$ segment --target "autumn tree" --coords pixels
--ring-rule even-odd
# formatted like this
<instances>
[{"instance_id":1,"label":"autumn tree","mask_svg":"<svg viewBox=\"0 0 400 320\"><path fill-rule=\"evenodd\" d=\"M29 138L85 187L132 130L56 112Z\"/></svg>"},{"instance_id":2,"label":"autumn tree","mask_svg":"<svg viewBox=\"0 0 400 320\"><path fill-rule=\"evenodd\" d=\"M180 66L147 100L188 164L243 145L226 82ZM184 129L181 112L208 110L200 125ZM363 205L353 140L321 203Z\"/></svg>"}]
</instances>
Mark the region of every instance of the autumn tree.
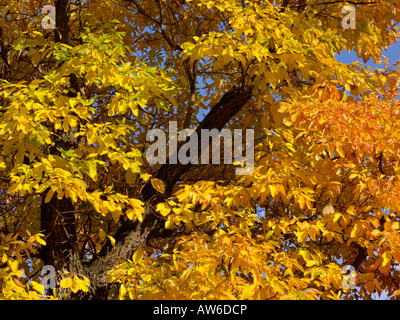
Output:
<instances>
[{"instance_id":1,"label":"autumn tree","mask_svg":"<svg viewBox=\"0 0 400 320\"><path fill-rule=\"evenodd\" d=\"M369 1L285 0L281 1L195 0L90 0L22 1L1 1L0 44L1 53L0 168L0 282L2 299L38 299L42 297L75 299L369 299L373 293L399 295L400 234L400 144L399 65L385 61L382 51L398 39L399 6L396 0ZM167 132L170 122L176 121L179 133L188 128L198 135L202 129L254 129L255 162L250 174L236 175L242 164L225 159L224 147L220 151L220 163L180 162L150 163L146 153L152 143L147 135L153 128ZM353 50L365 61L383 62L375 71L360 63L342 64L335 56L344 50ZM56 269L56 290L44 290L42 267L46 265ZM356 12L356 28L343 28L344 8L347 4ZM344 286L342 267L353 266L356 276L356 288ZM53 15L42 8L48 4L54 7L55 30L41 23ZM179 141L177 152L184 150L184 141Z\"/></svg>"}]
</instances>

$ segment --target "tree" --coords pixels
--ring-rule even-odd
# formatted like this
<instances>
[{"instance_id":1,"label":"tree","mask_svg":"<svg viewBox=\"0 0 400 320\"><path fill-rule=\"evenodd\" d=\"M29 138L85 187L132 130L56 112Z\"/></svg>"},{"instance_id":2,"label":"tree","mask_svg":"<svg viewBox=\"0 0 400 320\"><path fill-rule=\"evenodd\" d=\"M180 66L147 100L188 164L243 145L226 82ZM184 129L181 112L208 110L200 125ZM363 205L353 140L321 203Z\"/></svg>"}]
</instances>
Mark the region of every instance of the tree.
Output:
<instances>
[{"instance_id":1,"label":"tree","mask_svg":"<svg viewBox=\"0 0 400 320\"><path fill-rule=\"evenodd\" d=\"M382 50L398 39L399 8L396 0L351 2L356 12L356 29L342 27L344 1L271 1L145 0L81 1L59 0L55 2L55 29L44 28L41 22L52 14L41 10L47 3L35 0L21 2L13 1L2 2L0 31L1 65L0 157L1 195L0 297L6 299L62 298L67 299L369 299L372 293L399 295L400 236L399 231L400 190L399 66L385 61L377 71L358 63L342 64L334 56L344 50L355 50L360 58L377 62L383 57ZM219 164L174 161L151 165L145 154L151 144L147 133L156 128L166 131L171 121L176 121L179 132L190 128L200 136L201 129L254 129L255 166L248 175L235 175L240 163L228 161L221 147ZM41 271L44 264L56 268L56 290L44 290ZM343 267L351 265L356 272L356 290L343 285ZM210 142L199 139L198 155ZM187 151L183 140L177 146L178 153Z\"/></svg>"}]
</instances>

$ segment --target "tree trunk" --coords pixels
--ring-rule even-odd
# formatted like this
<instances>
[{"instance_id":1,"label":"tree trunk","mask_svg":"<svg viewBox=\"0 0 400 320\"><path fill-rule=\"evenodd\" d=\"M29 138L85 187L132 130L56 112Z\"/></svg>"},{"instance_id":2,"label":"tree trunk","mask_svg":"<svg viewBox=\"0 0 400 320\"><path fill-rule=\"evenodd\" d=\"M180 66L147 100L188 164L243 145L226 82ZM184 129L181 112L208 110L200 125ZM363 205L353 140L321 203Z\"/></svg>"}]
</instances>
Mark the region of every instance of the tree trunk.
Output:
<instances>
[{"instance_id":1,"label":"tree trunk","mask_svg":"<svg viewBox=\"0 0 400 320\"><path fill-rule=\"evenodd\" d=\"M78 253L76 231L74 212L75 208L70 198L57 199L55 194L47 204L45 200L48 190L42 194L42 200L40 209L41 221L41 229L44 235L47 244L41 248L40 256L45 265L53 265L57 271L56 282L58 286L64 272L68 271L72 274L82 272L82 265ZM70 0L59 0L55 2L56 10L56 29L54 33L56 42L69 43L68 31L69 33ZM57 148L60 147L65 150L75 149L78 145L75 135L79 130L78 125L67 132L60 130L56 136L60 138L52 138L55 144L50 150L50 154L55 155L61 155ZM75 92L71 91L67 93L69 97L75 97L78 89L79 89L76 74L70 75L70 83Z\"/></svg>"}]
</instances>

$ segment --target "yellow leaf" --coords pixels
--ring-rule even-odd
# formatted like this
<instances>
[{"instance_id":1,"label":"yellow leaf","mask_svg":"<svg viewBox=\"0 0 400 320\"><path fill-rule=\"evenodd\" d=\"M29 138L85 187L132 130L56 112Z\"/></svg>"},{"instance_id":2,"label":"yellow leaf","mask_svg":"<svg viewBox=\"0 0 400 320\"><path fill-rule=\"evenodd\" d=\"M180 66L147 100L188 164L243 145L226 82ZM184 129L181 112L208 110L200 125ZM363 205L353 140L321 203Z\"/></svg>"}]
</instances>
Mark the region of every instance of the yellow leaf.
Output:
<instances>
[{"instance_id":1,"label":"yellow leaf","mask_svg":"<svg viewBox=\"0 0 400 320\"><path fill-rule=\"evenodd\" d=\"M243 289L240 299L243 300L245 300L251 298L253 294L254 286L248 286Z\"/></svg>"},{"instance_id":2,"label":"yellow leaf","mask_svg":"<svg viewBox=\"0 0 400 320\"><path fill-rule=\"evenodd\" d=\"M352 229L351 234L350 232L350 237L353 238L357 235L360 230L360 226L359 223L356 223Z\"/></svg>"},{"instance_id":3,"label":"yellow leaf","mask_svg":"<svg viewBox=\"0 0 400 320\"><path fill-rule=\"evenodd\" d=\"M133 209L128 209L126 212L126 214L128 218L129 219L133 221L135 221L137 217L136 213L135 215L135 210Z\"/></svg>"},{"instance_id":4,"label":"yellow leaf","mask_svg":"<svg viewBox=\"0 0 400 320\"><path fill-rule=\"evenodd\" d=\"M11 261L9 259L8 263L10 268L12 272L17 272L18 270L19 262L17 260Z\"/></svg>"},{"instance_id":5,"label":"yellow leaf","mask_svg":"<svg viewBox=\"0 0 400 320\"><path fill-rule=\"evenodd\" d=\"M118 211L112 211L111 213L113 221L116 223L120 222L119 221L119 217L120 215Z\"/></svg>"},{"instance_id":6,"label":"yellow leaf","mask_svg":"<svg viewBox=\"0 0 400 320\"><path fill-rule=\"evenodd\" d=\"M111 236L106 236L109 238L112 245L115 246L115 242L116 242L115 238Z\"/></svg>"},{"instance_id":7,"label":"yellow leaf","mask_svg":"<svg viewBox=\"0 0 400 320\"><path fill-rule=\"evenodd\" d=\"M163 182L160 179L154 178L150 180L152 185L154 189L161 193L164 193L164 186Z\"/></svg>"},{"instance_id":8,"label":"yellow leaf","mask_svg":"<svg viewBox=\"0 0 400 320\"><path fill-rule=\"evenodd\" d=\"M45 236L44 235L40 233L38 234L36 234L35 237L36 241L40 244L42 245L46 245L45 239L44 241L41 237Z\"/></svg>"},{"instance_id":9,"label":"yellow leaf","mask_svg":"<svg viewBox=\"0 0 400 320\"><path fill-rule=\"evenodd\" d=\"M170 208L165 206L165 203L161 203L157 204L157 206L156 211L159 211L160 212L163 217L164 215L164 217L170 213Z\"/></svg>"},{"instance_id":10,"label":"yellow leaf","mask_svg":"<svg viewBox=\"0 0 400 320\"><path fill-rule=\"evenodd\" d=\"M71 290L75 293L80 290L85 291L83 292L88 292L88 288L90 284L90 283L89 279L84 276L80 275L75 275L77 276L74 276L71 287Z\"/></svg>"},{"instance_id":11,"label":"yellow leaf","mask_svg":"<svg viewBox=\"0 0 400 320\"><path fill-rule=\"evenodd\" d=\"M383 259L382 266L385 266L389 264L392 258L392 256L391 252L387 251L385 251L382 256Z\"/></svg>"},{"instance_id":12,"label":"yellow leaf","mask_svg":"<svg viewBox=\"0 0 400 320\"><path fill-rule=\"evenodd\" d=\"M168 92L164 91L163 94L174 106L175 108L179 109L179 106L176 99L171 95Z\"/></svg>"},{"instance_id":13,"label":"yellow leaf","mask_svg":"<svg viewBox=\"0 0 400 320\"><path fill-rule=\"evenodd\" d=\"M311 267L315 265L318 265L318 262L313 260L308 260L310 261L307 261L306 265L307 267Z\"/></svg>"},{"instance_id":14,"label":"yellow leaf","mask_svg":"<svg viewBox=\"0 0 400 320\"><path fill-rule=\"evenodd\" d=\"M197 46L194 43L190 42L186 42L182 44L181 47L185 50L191 52L189 51L195 50L193 49Z\"/></svg>"},{"instance_id":15,"label":"yellow leaf","mask_svg":"<svg viewBox=\"0 0 400 320\"><path fill-rule=\"evenodd\" d=\"M141 178L145 181L149 180L149 178L153 175L149 174L143 174L142 173Z\"/></svg>"},{"instance_id":16,"label":"yellow leaf","mask_svg":"<svg viewBox=\"0 0 400 320\"><path fill-rule=\"evenodd\" d=\"M269 188L271 192L272 197L276 197L274 196L277 195L279 193L279 189L277 185L269 185Z\"/></svg>"},{"instance_id":17,"label":"yellow leaf","mask_svg":"<svg viewBox=\"0 0 400 320\"><path fill-rule=\"evenodd\" d=\"M101 251L102 245L100 243L96 243L96 244L95 248L97 253Z\"/></svg>"},{"instance_id":18,"label":"yellow leaf","mask_svg":"<svg viewBox=\"0 0 400 320\"><path fill-rule=\"evenodd\" d=\"M133 173L131 169L128 169L125 174L125 178L127 182L127 183L131 184L135 183L136 179L136 175Z\"/></svg>"},{"instance_id":19,"label":"yellow leaf","mask_svg":"<svg viewBox=\"0 0 400 320\"><path fill-rule=\"evenodd\" d=\"M31 284L34 290L38 291L40 293L44 294L44 287L40 284L35 281L32 281Z\"/></svg>"},{"instance_id":20,"label":"yellow leaf","mask_svg":"<svg viewBox=\"0 0 400 320\"><path fill-rule=\"evenodd\" d=\"M100 229L99 232L99 236L100 240L103 240L106 236L106 232L105 234L104 230Z\"/></svg>"},{"instance_id":21,"label":"yellow leaf","mask_svg":"<svg viewBox=\"0 0 400 320\"><path fill-rule=\"evenodd\" d=\"M48 203L50 201L56 190L57 189L53 188L49 190L46 195L45 199L45 203Z\"/></svg>"},{"instance_id":22,"label":"yellow leaf","mask_svg":"<svg viewBox=\"0 0 400 320\"><path fill-rule=\"evenodd\" d=\"M73 282L74 281L70 278L65 278L60 281L60 286L63 288L68 288L72 286Z\"/></svg>"},{"instance_id":23,"label":"yellow leaf","mask_svg":"<svg viewBox=\"0 0 400 320\"><path fill-rule=\"evenodd\" d=\"M171 228L174 224L174 220L170 217L169 217L166 222L165 224L165 228L167 229Z\"/></svg>"},{"instance_id":24,"label":"yellow leaf","mask_svg":"<svg viewBox=\"0 0 400 320\"><path fill-rule=\"evenodd\" d=\"M358 177L359 175L355 173L349 175L349 179L352 180Z\"/></svg>"},{"instance_id":25,"label":"yellow leaf","mask_svg":"<svg viewBox=\"0 0 400 320\"><path fill-rule=\"evenodd\" d=\"M341 218L342 214L340 213L335 213L333 220L334 224L335 223Z\"/></svg>"},{"instance_id":26,"label":"yellow leaf","mask_svg":"<svg viewBox=\"0 0 400 320\"><path fill-rule=\"evenodd\" d=\"M354 207L354 205L352 205L347 209L347 213L349 213L349 214L354 216L355 214L356 216L357 212Z\"/></svg>"},{"instance_id":27,"label":"yellow leaf","mask_svg":"<svg viewBox=\"0 0 400 320\"><path fill-rule=\"evenodd\" d=\"M72 281L72 285L70 287L72 292L76 293L77 292L80 290L80 284L75 278L74 276L74 279Z\"/></svg>"},{"instance_id":28,"label":"yellow leaf","mask_svg":"<svg viewBox=\"0 0 400 320\"><path fill-rule=\"evenodd\" d=\"M305 259L303 260L307 260L307 259L309 252L307 250L301 249L299 252L299 254Z\"/></svg>"},{"instance_id":29,"label":"yellow leaf","mask_svg":"<svg viewBox=\"0 0 400 320\"><path fill-rule=\"evenodd\" d=\"M119 292L119 300L123 300L127 292L126 286L123 284L121 284Z\"/></svg>"},{"instance_id":30,"label":"yellow leaf","mask_svg":"<svg viewBox=\"0 0 400 320\"><path fill-rule=\"evenodd\" d=\"M303 196L299 196L298 198L298 202L301 209L304 209L305 204L305 200L306 200Z\"/></svg>"},{"instance_id":31,"label":"yellow leaf","mask_svg":"<svg viewBox=\"0 0 400 320\"><path fill-rule=\"evenodd\" d=\"M393 256L399 265L400 265L400 251L398 248L396 251L395 249L392 253Z\"/></svg>"}]
</instances>

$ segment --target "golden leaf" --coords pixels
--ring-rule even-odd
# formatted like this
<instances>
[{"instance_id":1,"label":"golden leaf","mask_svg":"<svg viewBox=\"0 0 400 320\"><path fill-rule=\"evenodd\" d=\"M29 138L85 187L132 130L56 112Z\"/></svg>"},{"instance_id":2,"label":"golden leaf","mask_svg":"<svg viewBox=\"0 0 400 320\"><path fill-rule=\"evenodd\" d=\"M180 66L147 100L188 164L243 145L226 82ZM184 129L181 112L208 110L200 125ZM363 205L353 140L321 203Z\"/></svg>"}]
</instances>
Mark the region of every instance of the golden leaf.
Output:
<instances>
[{"instance_id":1,"label":"golden leaf","mask_svg":"<svg viewBox=\"0 0 400 320\"><path fill-rule=\"evenodd\" d=\"M162 180L155 178L151 178L153 179L150 179L152 185L154 189L161 193L164 193L164 185L163 181L160 181Z\"/></svg>"}]
</instances>

